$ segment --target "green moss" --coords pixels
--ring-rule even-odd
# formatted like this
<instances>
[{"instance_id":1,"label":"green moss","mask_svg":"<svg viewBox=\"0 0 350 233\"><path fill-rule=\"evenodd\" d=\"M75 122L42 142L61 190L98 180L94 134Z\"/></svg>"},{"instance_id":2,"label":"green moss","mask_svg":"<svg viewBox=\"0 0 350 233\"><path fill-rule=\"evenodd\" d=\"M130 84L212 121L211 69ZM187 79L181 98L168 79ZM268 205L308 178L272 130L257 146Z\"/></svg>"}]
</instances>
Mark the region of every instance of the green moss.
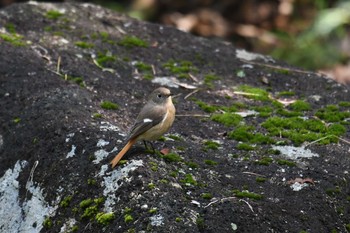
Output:
<instances>
[{"instance_id":1,"label":"green moss","mask_svg":"<svg viewBox=\"0 0 350 233\"><path fill-rule=\"evenodd\" d=\"M111 63L115 63L116 59L116 57L109 52L107 51L106 53L98 52L97 56L96 61L100 66L105 67L109 65Z\"/></svg>"},{"instance_id":2,"label":"green moss","mask_svg":"<svg viewBox=\"0 0 350 233\"><path fill-rule=\"evenodd\" d=\"M60 207L65 208L69 206L72 199L72 196L68 196L64 198L60 203Z\"/></svg>"},{"instance_id":3,"label":"green moss","mask_svg":"<svg viewBox=\"0 0 350 233\"><path fill-rule=\"evenodd\" d=\"M115 110L119 108L120 107L116 104L109 101L103 101L100 106L104 109L111 110Z\"/></svg>"},{"instance_id":4,"label":"green moss","mask_svg":"<svg viewBox=\"0 0 350 233\"><path fill-rule=\"evenodd\" d=\"M21 119L19 117L15 117L13 120L14 123L17 124L21 122Z\"/></svg>"},{"instance_id":5,"label":"green moss","mask_svg":"<svg viewBox=\"0 0 350 233\"><path fill-rule=\"evenodd\" d=\"M66 75L63 77L64 79L76 84L80 85L81 87L85 87L85 85L84 81L82 77L76 77L68 75Z\"/></svg>"},{"instance_id":6,"label":"green moss","mask_svg":"<svg viewBox=\"0 0 350 233\"><path fill-rule=\"evenodd\" d=\"M178 78L187 78L189 77L188 73L197 73L198 71L198 69L191 63L193 62L182 60L183 61L170 60L164 64L163 63L163 67L170 71L173 74L178 76Z\"/></svg>"},{"instance_id":7,"label":"green moss","mask_svg":"<svg viewBox=\"0 0 350 233\"><path fill-rule=\"evenodd\" d=\"M342 121L346 118L349 118L350 116L350 112L340 111L338 106L334 105L329 105L322 109L320 109L314 114L319 118L328 122L338 122Z\"/></svg>"},{"instance_id":8,"label":"green moss","mask_svg":"<svg viewBox=\"0 0 350 233\"><path fill-rule=\"evenodd\" d=\"M77 225L75 225L71 228L71 232L78 232L79 228Z\"/></svg>"},{"instance_id":9,"label":"green moss","mask_svg":"<svg viewBox=\"0 0 350 233\"><path fill-rule=\"evenodd\" d=\"M101 198L96 198L93 200L96 205L100 205L104 203L105 200L104 197L99 197Z\"/></svg>"},{"instance_id":10,"label":"green moss","mask_svg":"<svg viewBox=\"0 0 350 233\"><path fill-rule=\"evenodd\" d=\"M135 65L136 68L142 73L144 78L148 80L154 79L152 78L154 77L152 72L153 72L152 66L144 63L142 62L137 62Z\"/></svg>"},{"instance_id":11,"label":"green moss","mask_svg":"<svg viewBox=\"0 0 350 233\"><path fill-rule=\"evenodd\" d=\"M254 110L260 113L258 114L262 117L269 117L273 112L273 108L269 106L256 106L251 108L253 109L251 110Z\"/></svg>"},{"instance_id":12,"label":"green moss","mask_svg":"<svg viewBox=\"0 0 350 233\"><path fill-rule=\"evenodd\" d=\"M169 153L167 154L162 156L163 159L167 162L177 162L182 161L182 159L178 154L174 153Z\"/></svg>"},{"instance_id":13,"label":"green moss","mask_svg":"<svg viewBox=\"0 0 350 233\"><path fill-rule=\"evenodd\" d=\"M199 100L195 101L195 103L204 111L210 113L212 113L219 109L217 106L211 105Z\"/></svg>"},{"instance_id":14,"label":"green moss","mask_svg":"<svg viewBox=\"0 0 350 233\"><path fill-rule=\"evenodd\" d=\"M205 223L204 218L200 217L197 217L196 221L197 227L201 230L203 230L205 227Z\"/></svg>"},{"instance_id":15,"label":"green moss","mask_svg":"<svg viewBox=\"0 0 350 233\"><path fill-rule=\"evenodd\" d=\"M348 224L346 224L345 227L348 232L350 232L350 223Z\"/></svg>"},{"instance_id":16,"label":"green moss","mask_svg":"<svg viewBox=\"0 0 350 233\"><path fill-rule=\"evenodd\" d=\"M22 40L23 38L22 36L15 34L10 34L0 33L0 39L4 40L5 41L10 43L15 46L24 46L25 44L26 43Z\"/></svg>"},{"instance_id":17,"label":"green moss","mask_svg":"<svg viewBox=\"0 0 350 233\"><path fill-rule=\"evenodd\" d=\"M84 209L91 205L93 202L93 200L89 198L90 199L86 199L80 202L80 205L79 203L80 208Z\"/></svg>"},{"instance_id":18,"label":"green moss","mask_svg":"<svg viewBox=\"0 0 350 233\"><path fill-rule=\"evenodd\" d=\"M97 185L97 181L94 179L88 179L87 183L89 183L87 184L93 186Z\"/></svg>"},{"instance_id":19,"label":"green moss","mask_svg":"<svg viewBox=\"0 0 350 233\"><path fill-rule=\"evenodd\" d=\"M228 127L231 126L236 126L241 122L243 118L240 115L228 112L227 113L219 114L213 114L210 119L216 122L220 123Z\"/></svg>"},{"instance_id":20,"label":"green moss","mask_svg":"<svg viewBox=\"0 0 350 233\"><path fill-rule=\"evenodd\" d=\"M168 137L176 141L180 141L183 139L181 137L173 134L169 135L168 136Z\"/></svg>"},{"instance_id":21,"label":"green moss","mask_svg":"<svg viewBox=\"0 0 350 233\"><path fill-rule=\"evenodd\" d=\"M152 182L148 184L148 188L151 189L153 189L157 186Z\"/></svg>"},{"instance_id":22,"label":"green moss","mask_svg":"<svg viewBox=\"0 0 350 233\"><path fill-rule=\"evenodd\" d=\"M292 167L296 166L296 163L292 161L280 159L278 159L277 162L279 165L286 165L290 167Z\"/></svg>"},{"instance_id":23,"label":"green moss","mask_svg":"<svg viewBox=\"0 0 350 233\"><path fill-rule=\"evenodd\" d=\"M281 108L280 107L277 111L277 114L285 117L294 117L301 116L304 115L300 112L296 111L291 111Z\"/></svg>"},{"instance_id":24,"label":"green moss","mask_svg":"<svg viewBox=\"0 0 350 233\"><path fill-rule=\"evenodd\" d=\"M350 107L350 101L342 101L338 103L339 106L344 107Z\"/></svg>"},{"instance_id":25,"label":"green moss","mask_svg":"<svg viewBox=\"0 0 350 233\"><path fill-rule=\"evenodd\" d=\"M205 164L213 166L218 164L218 162L211 160L204 160Z\"/></svg>"},{"instance_id":26,"label":"green moss","mask_svg":"<svg viewBox=\"0 0 350 233\"><path fill-rule=\"evenodd\" d=\"M95 218L98 223L102 225L107 225L111 223L115 218L115 216L113 212L107 213L106 213L101 212L97 214Z\"/></svg>"},{"instance_id":27,"label":"green moss","mask_svg":"<svg viewBox=\"0 0 350 233\"><path fill-rule=\"evenodd\" d=\"M78 41L74 43L76 46L81 48L86 49L93 48L94 46L94 44L89 43L82 41Z\"/></svg>"},{"instance_id":28,"label":"green moss","mask_svg":"<svg viewBox=\"0 0 350 233\"><path fill-rule=\"evenodd\" d=\"M155 214L157 212L157 208L151 208L148 212L151 214Z\"/></svg>"},{"instance_id":29,"label":"green moss","mask_svg":"<svg viewBox=\"0 0 350 233\"><path fill-rule=\"evenodd\" d=\"M189 167L193 169L197 168L200 166L196 163L191 161L189 162L185 162L185 164Z\"/></svg>"},{"instance_id":30,"label":"green moss","mask_svg":"<svg viewBox=\"0 0 350 233\"><path fill-rule=\"evenodd\" d=\"M288 97L295 96L295 92L291 91L281 91L283 92L279 92L277 96L280 97Z\"/></svg>"},{"instance_id":31,"label":"green moss","mask_svg":"<svg viewBox=\"0 0 350 233\"><path fill-rule=\"evenodd\" d=\"M310 104L306 102L301 100L298 100L296 101L290 105L291 109L295 111L307 111L311 109L311 108Z\"/></svg>"},{"instance_id":32,"label":"green moss","mask_svg":"<svg viewBox=\"0 0 350 233\"><path fill-rule=\"evenodd\" d=\"M176 178L178 175L178 171L173 171L169 173L170 176Z\"/></svg>"},{"instance_id":33,"label":"green moss","mask_svg":"<svg viewBox=\"0 0 350 233\"><path fill-rule=\"evenodd\" d=\"M238 144L237 144L236 148L239 150L243 150L248 151L253 150L256 148L251 145L246 143L240 143Z\"/></svg>"},{"instance_id":34,"label":"green moss","mask_svg":"<svg viewBox=\"0 0 350 233\"><path fill-rule=\"evenodd\" d=\"M98 212L98 207L95 205L91 206L90 206L84 209L83 214L81 216L82 219L93 219L96 215Z\"/></svg>"},{"instance_id":35,"label":"green moss","mask_svg":"<svg viewBox=\"0 0 350 233\"><path fill-rule=\"evenodd\" d=\"M259 165L263 165L267 166L271 164L273 161L273 159L269 157L264 157L259 160L254 162Z\"/></svg>"},{"instance_id":36,"label":"green moss","mask_svg":"<svg viewBox=\"0 0 350 233\"><path fill-rule=\"evenodd\" d=\"M327 195L332 196L332 197L336 196L336 195L341 193L341 190L339 186L337 186L333 189L330 189L332 188L326 190Z\"/></svg>"},{"instance_id":37,"label":"green moss","mask_svg":"<svg viewBox=\"0 0 350 233\"><path fill-rule=\"evenodd\" d=\"M51 26L45 26L44 29L44 31L48 32L52 32L53 31L53 27Z\"/></svg>"},{"instance_id":38,"label":"green moss","mask_svg":"<svg viewBox=\"0 0 350 233\"><path fill-rule=\"evenodd\" d=\"M15 25L12 23L7 23L5 26L6 29L9 33L14 34L16 33Z\"/></svg>"},{"instance_id":39,"label":"green moss","mask_svg":"<svg viewBox=\"0 0 350 233\"><path fill-rule=\"evenodd\" d=\"M327 137L325 136L334 135L339 136L345 133L346 131L345 127L339 124L333 124L328 127L321 121L316 119L304 119L296 117L286 118L274 117L270 117L266 121L260 125L265 128L272 136L281 136L290 140L295 144L298 145L306 141L314 141L319 139L325 137L324 140L319 141L319 143L327 144L328 143L337 141L336 137Z\"/></svg>"},{"instance_id":40,"label":"green moss","mask_svg":"<svg viewBox=\"0 0 350 233\"><path fill-rule=\"evenodd\" d=\"M195 180L191 174L186 174L184 179L180 180L180 182L188 185L192 185L196 186L198 184L196 180Z\"/></svg>"},{"instance_id":41,"label":"green moss","mask_svg":"<svg viewBox=\"0 0 350 233\"><path fill-rule=\"evenodd\" d=\"M213 197L214 196L210 193L202 193L201 196L203 199L212 199Z\"/></svg>"},{"instance_id":42,"label":"green moss","mask_svg":"<svg viewBox=\"0 0 350 233\"><path fill-rule=\"evenodd\" d=\"M104 42L114 45L116 42L115 41L110 39L110 36L108 32L101 31L100 33L99 31L99 35L103 42Z\"/></svg>"},{"instance_id":43,"label":"green moss","mask_svg":"<svg viewBox=\"0 0 350 233\"><path fill-rule=\"evenodd\" d=\"M246 191L244 191L234 190L234 193L237 198L247 198L255 200L260 200L264 197L260 194L257 194L252 192Z\"/></svg>"},{"instance_id":44,"label":"green moss","mask_svg":"<svg viewBox=\"0 0 350 233\"><path fill-rule=\"evenodd\" d=\"M237 91L240 91L246 93L245 97L246 96L248 98L261 101L270 101L269 94L267 91L260 88L250 87L252 86L246 85L242 85L238 87L237 86Z\"/></svg>"},{"instance_id":45,"label":"green moss","mask_svg":"<svg viewBox=\"0 0 350 233\"><path fill-rule=\"evenodd\" d=\"M208 140L204 142L205 148L205 150L210 150L208 149L214 150L218 150L220 146L220 144L214 141Z\"/></svg>"},{"instance_id":46,"label":"green moss","mask_svg":"<svg viewBox=\"0 0 350 233\"><path fill-rule=\"evenodd\" d=\"M273 139L260 133L254 133L250 131L253 131L254 127L250 126L243 125L238 127L234 130L230 132L229 131L228 137L231 139L237 140L237 141L254 143L259 144L268 144L273 143Z\"/></svg>"},{"instance_id":47,"label":"green moss","mask_svg":"<svg viewBox=\"0 0 350 233\"><path fill-rule=\"evenodd\" d=\"M145 47L145 48L149 47L148 43L145 41L135 36L125 36L123 39L118 42L118 45L123 46L128 48L139 47Z\"/></svg>"},{"instance_id":48,"label":"green moss","mask_svg":"<svg viewBox=\"0 0 350 233\"><path fill-rule=\"evenodd\" d=\"M122 211L126 214L127 213L131 213L132 211L132 209L128 207L127 207Z\"/></svg>"},{"instance_id":49,"label":"green moss","mask_svg":"<svg viewBox=\"0 0 350 233\"><path fill-rule=\"evenodd\" d=\"M183 218L177 217L175 219L176 222L181 222L183 220L181 219Z\"/></svg>"},{"instance_id":50,"label":"green moss","mask_svg":"<svg viewBox=\"0 0 350 233\"><path fill-rule=\"evenodd\" d=\"M142 62L137 62L135 65L136 68L140 71L152 71L152 66L144 63Z\"/></svg>"},{"instance_id":51,"label":"green moss","mask_svg":"<svg viewBox=\"0 0 350 233\"><path fill-rule=\"evenodd\" d=\"M129 223L133 221L134 220L131 214L125 214L124 217L124 221L125 223Z\"/></svg>"},{"instance_id":52,"label":"green moss","mask_svg":"<svg viewBox=\"0 0 350 233\"><path fill-rule=\"evenodd\" d=\"M328 134L332 134L338 136L344 135L346 133L346 129L345 126L344 126L340 124L334 123L336 124L332 124L327 128L328 130Z\"/></svg>"},{"instance_id":53,"label":"green moss","mask_svg":"<svg viewBox=\"0 0 350 233\"><path fill-rule=\"evenodd\" d=\"M151 166L151 170L154 171L158 171L158 163L154 162L149 162L149 163Z\"/></svg>"},{"instance_id":54,"label":"green moss","mask_svg":"<svg viewBox=\"0 0 350 233\"><path fill-rule=\"evenodd\" d=\"M219 77L213 74L208 74L204 76L204 84L208 86L209 88L213 88L214 87L213 82L220 79Z\"/></svg>"},{"instance_id":55,"label":"green moss","mask_svg":"<svg viewBox=\"0 0 350 233\"><path fill-rule=\"evenodd\" d=\"M266 178L262 177L256 177L256 182L261 183L265 182L266 180Z\"/></svg>"},{"instance_id":56,"label":"green moss","mask_svg":"<svg viewBox=\"0 0 350 233\"><path fill-rule=\"evenodd\" d=\"M42 224L44 228L48 229L52 228L53 224L52 220L50 219L52 218L46 217Z\"/></svg>"},{"instance_id":57,"label":"green moss","mask_svg":"<svg viewBox=\"0 0 350 233\"><path fill-rule=\"evenodd\" d=\"M103 117L104 116L100 113L94 113L92 117L95 119L99 119Z\"/></svg>"},{"instance_id":58,"label":"green moss","mask_svg":"<svg viewBox=\"0 0 350 233\"><path fill-rule=\"evenodd\" d=\"M55 20L59 18L65 14L59 12L59 11L54 10L50 10L46 12L46 18Z\"/></svg>"}]
</instances>

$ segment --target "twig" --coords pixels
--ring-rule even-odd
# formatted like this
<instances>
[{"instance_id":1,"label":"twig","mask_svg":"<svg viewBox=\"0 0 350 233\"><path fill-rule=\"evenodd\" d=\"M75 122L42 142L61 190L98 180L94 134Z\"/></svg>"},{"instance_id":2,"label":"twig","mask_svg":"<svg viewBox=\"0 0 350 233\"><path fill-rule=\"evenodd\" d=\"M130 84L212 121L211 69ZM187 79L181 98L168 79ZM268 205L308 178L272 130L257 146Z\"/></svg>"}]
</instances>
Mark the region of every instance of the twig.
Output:
<instances>
[{"instance_id":1,"label":"twig","mask_svg":"<svg viewBox=\"0 0 350 233\"><path fill-rule=\"evenodd\" d=\"M193 75L190 73L188 73L189 77L194 81L197 83L198 83L198 79Z\"/></svg>"},{"instance_id":2,"label":"twig","mask_svg":"<svg viewBox=\"0 0 350 233\"><path fill-rule=\"evenodd\" d=\"M253 213L254 213L254 211L251 205L246 201L242 199L238 200L241 201L245 202Z\"/></svg>"},{"instance_id":3,"label":"twig","mask_svg":"<svg viewBox=\"0 0 350 233\"><path fill-rule=\"evenodd\" d=\"M324 137L323 137L311 142L304 146L304 148L305 148L320 141L330 137L335 137L341 141L346 142L344 143L350 144L350 141L346 140L335 135L328 135Z\"/></svg>"},{"instance_id":4,"label":"twig","mask_svg":"<svg viewBox=\"0 0 350 233\"><path fill-rule=\"evenodd\" d=\"M176 117L208 117L208 118L212 116L204 114L203 114L179 114L181 115L176 115Z\"/></svg>"},{"instance_id":5,"label":"twig","mask_svg":"<svg viewBox=\"0 0 350 233\"><path fill-rule=\"evenodd\" d=\"M61 60L61 56L58 57L56 72L59 74L60 74L60 66Z\"/></svg>"},{"instance_id":6,"label":"twig","mask_svg":"<svg viewBox=\"0 0 350 233\"><path fill-rule=\"evenodd\" d=\"M215 203L219 201L222 202L223 202L227 200L237 199L235 198L237 197L225 197L227 198L217 199L216 199L205 206L202 208L206 208Z\"/></svg>"},{"instance_id":7,"label":"twig","mask_svg":"<svg viewBox=\"0 0 350 233\"><path fill-rule=\"evenodd\" d=\"M265 177L267 176L263 175L251 172L242 172L245 174L253 175L261 177Z\"/></svg>"},{"instance_id":8,"label":"twig","mask_svg":"<svg viewBox=\"0 0 350 233\"><path fill-rule=\"evenodd\" d=\"M206 208L215 203L219 201L218 199L215 200L209 203L205 206L202 208Z\"/></svg>"},{"instance_id":9,"label":"twig","mask_svg":"<svg viewBox=\"0 0 350 233\"><path fill-rule=\"evenodd\" d=\"M193 91L188 94L183 98L186 99L192 95L198 92L200 90L198 89L197 89Z\"/></svg>"},{"instance_id":10,"label":"twig","mask_svg":"<svg viewBox=\"0 0 350 233\"><path fill-rule=\"evenodd\" d=\"M315 74L320 77L322 74L314 72L306 71L298 69L294 69L280 66L273 65L262 63L250 61L243 59L239 59L243 62L251 64L263 66L268 67L274 69L284 70L289 71L293 71L298 73L309 74Z\"/></svg>"},{"instance_id":11,"label":"twig","mask_svg":"<svg viewBox=\"0 0 350 233\"><path fill-rule=\"evenodd\" d=\"M33 179L35 170L39 163L38 159L37 161L35 161L33 166L30 172L30 174L27 181L26 186L26 195L25 195L27 199L27 192L28 194L30 184L29 183L33 184Z\"/></svg>"},{"instance_id":12,"label":"twig","mask_svg":"<svg viewBox=\"0 0 350 233\"><path fill-rule=\"evenodd\" d=\"M155 66L153 64L151 65L153 74L155 77L156 73Z\"/></svg>"}]
</instances>

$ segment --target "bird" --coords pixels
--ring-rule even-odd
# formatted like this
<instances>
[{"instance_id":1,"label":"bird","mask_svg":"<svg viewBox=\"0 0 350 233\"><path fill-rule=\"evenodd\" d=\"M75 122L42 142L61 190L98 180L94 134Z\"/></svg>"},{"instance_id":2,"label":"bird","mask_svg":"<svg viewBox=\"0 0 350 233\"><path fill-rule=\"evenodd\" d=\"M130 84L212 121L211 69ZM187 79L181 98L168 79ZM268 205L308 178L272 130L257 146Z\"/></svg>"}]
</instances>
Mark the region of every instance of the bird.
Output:
<instances>
[{"instance_id":1,"label":"bird","mask_svg":"<svg viewBox=\"0 0 350 233\"><path fill-rule=\"evenodd\" d=\"M170 90L164 87L159 87L152 92L149 96L148 101L145 105L141 110L136 119L129 133L126 144L123 148L114 158L110 163L113 169L125 154L131 147L132 145L141 140L146 141L153 141L158 139L171 128L175 118L175 114L176 110L172 101L172 94Z\"/></svg>"}]
</instances>

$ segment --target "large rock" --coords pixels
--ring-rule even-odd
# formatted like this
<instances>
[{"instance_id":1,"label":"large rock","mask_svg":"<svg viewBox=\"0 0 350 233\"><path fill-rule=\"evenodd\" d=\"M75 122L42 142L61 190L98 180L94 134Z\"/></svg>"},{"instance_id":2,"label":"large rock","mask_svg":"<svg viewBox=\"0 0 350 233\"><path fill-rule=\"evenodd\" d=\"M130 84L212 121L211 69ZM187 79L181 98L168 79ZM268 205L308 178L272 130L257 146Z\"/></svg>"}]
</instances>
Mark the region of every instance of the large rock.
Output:
<instances>
[{"instance_id":1,"label":"large rock","mask_svg":"<svg viewBox=\"0 0 350 233\"><path fill-rule=\"evenodd\" d=\"M51 4L30 2L23 4L15 4L0 10L0 232L303 232L345 232L350 229L350 189L349 122L350 96L347 88L316 74L295 69L267 57L235 49L231 44L195 37L172 28L138 21L95 5L79 4ZM172 153L163 155L146 151L140 142L124 157L127 161L112 171L108 163L122 147L129 127L151 91L161 85L168 86L178 96L176 100L177 116L173 127L164 140L153 143L156 150L171 149ZM100 106L107 101L117 104L110 109ZM291 105L284 104L295 99L300 100ZM288 101L280 101L284 95Z\"/></svg>"}]
</instances>

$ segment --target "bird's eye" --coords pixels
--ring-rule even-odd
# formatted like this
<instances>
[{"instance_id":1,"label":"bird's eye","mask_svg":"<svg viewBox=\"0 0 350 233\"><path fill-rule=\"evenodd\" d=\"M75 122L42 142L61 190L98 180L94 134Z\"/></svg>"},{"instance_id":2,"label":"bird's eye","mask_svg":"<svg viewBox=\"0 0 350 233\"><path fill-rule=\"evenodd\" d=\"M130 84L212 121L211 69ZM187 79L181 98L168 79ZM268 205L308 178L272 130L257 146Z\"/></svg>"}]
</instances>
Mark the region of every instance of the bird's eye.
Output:
<instances>
[{"instance_id":1,"label":"bird's eye","mask_svg":"<svg viewBox=\"0 0 350 233\"><path fill-rule=\"evenodd\" d=\"M157 97L160 98L163 96L160 94L158 94Z\"/></svg>"}]
</instances>

